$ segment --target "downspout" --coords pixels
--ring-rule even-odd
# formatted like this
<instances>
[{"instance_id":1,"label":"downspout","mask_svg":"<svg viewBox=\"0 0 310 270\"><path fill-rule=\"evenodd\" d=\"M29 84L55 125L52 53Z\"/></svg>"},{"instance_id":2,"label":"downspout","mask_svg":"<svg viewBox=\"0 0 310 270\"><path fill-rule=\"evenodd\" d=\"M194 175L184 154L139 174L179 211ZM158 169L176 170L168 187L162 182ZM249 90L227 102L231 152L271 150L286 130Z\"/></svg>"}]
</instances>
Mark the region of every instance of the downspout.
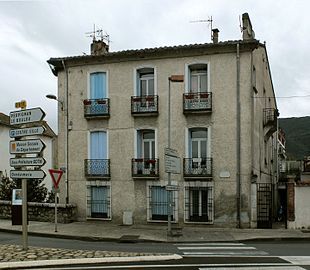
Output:
<instances>
[{"instance_id":1,"label":"downspout","mask_svg":"<svg viewBox=\"0 0 310 270\"><path fill-rule=\"evenodd\" d=\"M65 65L64 59L63 61L62 59L62 63L65 73L65 92L66 90L65 98L65 111L64 109L65 115L65 123L64 127L65 135L65 171L65 180L66 194L65 203L68 204L69 202L69 162L68 164L69 150L68 131L68 120L69 118L68 113L69 115L68 104L69 93L68 88L68 71Z\"/></svg>"},{"instance_id":2,"label":"downspout","mask_svg":"<svg viewBox=\"0 0 310 270\"><path fill-rule=\"evenodd\" d=\"M237 114L236 125L237 125L237 129L236 154L237 169L236 176L236 188L237 210L237 228L241 228L241 174L241 164L240 160L241 156L241 126L240 116L241 118L240 109L240 45L241 44L237 43L236 54L236 60L237 76L236 81L237 79L236 92L236 98L237 106L236 110Z\"/></svg>"}]
</instances>

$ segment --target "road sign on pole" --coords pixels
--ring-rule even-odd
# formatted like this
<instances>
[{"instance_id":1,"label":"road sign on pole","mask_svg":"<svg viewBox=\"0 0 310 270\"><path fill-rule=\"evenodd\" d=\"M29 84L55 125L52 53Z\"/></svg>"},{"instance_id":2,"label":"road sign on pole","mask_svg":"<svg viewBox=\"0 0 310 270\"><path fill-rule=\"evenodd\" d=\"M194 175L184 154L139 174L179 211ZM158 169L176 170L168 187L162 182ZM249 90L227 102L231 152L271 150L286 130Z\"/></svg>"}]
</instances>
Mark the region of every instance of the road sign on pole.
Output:
<instances>
[{"instance_id":1,"label":"road sign on pole","mask_svg":"<svg viewBox=\"0 0 310 270\"><path fill-rule=\"evenodd\" d=\"M10 177L13 179L44 179L46 175L44 171L40 170L35 170L37 171L31 170L11 170L10 173Z\"/></svg>"},{"instance_id":2,"label":"road sign on pole","mask_svg":"<svg viewBox=\"0 0 310 270\"><path fill-rule=\"evenodd\" d=\"M37 127L26 128L18 129L14 129L10 130L10 137L12 138L16 138L26 136L40 135L44 133L45 129L44 126L39 126Z\"/></svg>"},{"instance_id":3,"label":"road sign on pole","mask_svg":"<svg viewBox=\"0 0 310 270\"><path fill-rule=\"evenodd\" d=\"M10 124L13 125L17 125L29 123L37 122L42 120L45 116L46 115L44 111L40 108L31 108L33 109L22 110L18 111L10 112Z\"/></svg>"},{"instance_id":4,"label":"road sign on pole","mask_svg":"<svg viewBox=\"0 0 310 270\"><path fill-rule=\"evenodd\" d=\"M46 161L44 158L40 157L26 157L22 158L11 158L10 161L10 166L13 167L31 166L33 166L40 167L45 165Z\"/></svg>"},{"instance_id":5,"label":"road sign on pole","mask_svg":"<svg viewBox=\"0 0 310 270\"><path fill-rule=\"evenodd\" d=\"M63 174L63 171L62 170L50 169L49 168L49 172L51 176L55 189L58 189L58 186L61 178Z\"/></svg>"},{"instance_id":6,"label":"road sign on pole","mask_svg":"<svg viewBox=\"0 0 310 270\"><path fill-rule=\"evenodd\" d=\"M36 153L40 153L44 150L45 146L45 145L41 139L29 139L31 140L12 141L10 141L10 153L13 154L19 154Z\"/></svg>"}]
</instances>

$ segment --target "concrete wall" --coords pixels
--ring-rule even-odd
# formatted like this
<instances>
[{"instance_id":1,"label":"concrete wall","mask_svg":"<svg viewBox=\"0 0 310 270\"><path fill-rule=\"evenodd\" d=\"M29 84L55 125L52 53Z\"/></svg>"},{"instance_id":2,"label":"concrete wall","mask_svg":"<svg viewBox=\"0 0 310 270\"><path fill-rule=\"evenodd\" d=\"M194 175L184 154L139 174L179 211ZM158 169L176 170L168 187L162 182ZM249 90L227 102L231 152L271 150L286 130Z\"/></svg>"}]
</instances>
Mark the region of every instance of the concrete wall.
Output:
<instances>
[{"instance_id":1,"label":"concrete wall","mask_svg":"<svg viewBox=\"0 0 310 270\"><path fill-rule=\"evenodd\" d=\"M236 226L236 121L236 52L228 53L190 57L150 60L131 61L115 63L77 66L68 68L69 102L68 118L73 127L69 132L69 185L70 201L78 205L78 217L82 220L86 218L86 208L87 182L84 176L84 159L88 159L89 132L96 130L106 130L108 134L109 151L108 155L111 161L111 178L110 182L112 193L112 222L121 223L123 211L130 210L134 212L134 221L138 223L146 223L147 217L147 180L133 180L131 176L131 159L135 156L134 142L136 129L155 129L156 133L157 156L160 161L160 179L156 182L164 186L167 180L164 170L164 148L167 144L167 109L168 77L172 75L186 75L186 66L195 63L207 63L209 70L209 89L213 94L212 113L183 115L182 98L187 81L183 83L171 83L171 94L172 108L171 123L172 143L171 147L177 149L181 158L186 157L186 129L194 127L207 127L210 131L210 155L213 159L214 211L214 224L221 226ZM251 190L252 171L261 169L264 154L262 148L263 133L262 118L264 105L260 99L253 101L252 77L252 56L250 52L243 52L240 59L241 125L241 175L242 223L248 226L250 221L253 204ZM159 96L159 115L155 117L132 117L130 107L130 98L134 93L135 69L143 66L154 67L156 75L155 79L156 91ZM96 71L107 71L108 85L108 95L110 99L110 119L88 120L84 118L83 105L83 100L89 97L89 74ZM184 209L184 181L182 173L171 177L180 187L178 194L178 222L183 223ZM60 167L65 165L64 123L65 113L59 110L59 150L58 154ZM270 82L262 83L266 78L262 59L255 60L257 65L260 95L264 84L267 89L266 95L270 95ZM65 74L62 70L58 76L59 96L60 100L66 100L66 85ZM65 199L65 182L61 182L61 201ZM228 177L219 177L222 172L226 173ZM263 55L262 50L256 55ZM269 178L259 174L261 178ZM253 159L255 164L253 169Z\"/></svg>"},{"instance_id":2,"label":"concrete wall","mask_svg":"<svg viewBox=\"0 0 310 270\"><path fill-rule=\"evenodd\" d=\"M14 156L9 154L9 140L10 142L9 132L10 128L9 127L4 125L0 125L0 152L1 150L0 159L0 171L2 171L3 175L9 177L10 175L10 168L11 170L9 159Z\"/></svg>"}]
</instances>

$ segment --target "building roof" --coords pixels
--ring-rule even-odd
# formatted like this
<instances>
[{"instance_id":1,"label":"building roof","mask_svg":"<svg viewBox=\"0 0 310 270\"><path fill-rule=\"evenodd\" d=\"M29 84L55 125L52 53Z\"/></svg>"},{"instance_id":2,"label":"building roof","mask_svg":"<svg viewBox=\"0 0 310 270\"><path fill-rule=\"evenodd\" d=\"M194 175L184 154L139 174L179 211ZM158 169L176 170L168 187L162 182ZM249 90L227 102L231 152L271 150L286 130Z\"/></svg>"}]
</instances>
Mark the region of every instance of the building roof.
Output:
<instances>
[{"instance_id":1,"label":"building roof","mask_svg":"<svg viewBox=\"0 0 310 270\"><path fill-rule=\"evenodd\" d=\"M57 136L52 129L48 124L46 121L40 121L30 125L33 126L39 126L43 125L45 128L46 129L43 135L43 136L52 137L50 138L57 137ZM3 113L0 113L0 126L3 125L7 126L8 127L12 127L16 128L19 126L11 126L10 123L10 117L7 115ZM27 125L28 124L24 125L27 126ZM29 123L28 125L30 126Z\"/></svg>"},{"instance_id":2,"label":"building roof","mask_svg":"<svg viewBox=\"0 0 310 270\"><path fill-rule=\"evenodd\" d=\"M47 62L54 67L53 72L56 76L58 71L63 69L63 61L64 61L71 66L89 63L104 62L104 63L111 62L117 62L139 60L147 58L151 59L158 58L172 58L188 56L199 55L204 54L202 55L228 52L232 52L236 50L236 44L240 44L240 51L248 51L264 45L260 44L258 40L253 39L251 40L234 40L215 43L192 44L188 45L170 46L152 48L148 48L132 50L126 50L106 53L99 55L84 55L64 57L50 58Z\"/></svg>"}]
</instances>

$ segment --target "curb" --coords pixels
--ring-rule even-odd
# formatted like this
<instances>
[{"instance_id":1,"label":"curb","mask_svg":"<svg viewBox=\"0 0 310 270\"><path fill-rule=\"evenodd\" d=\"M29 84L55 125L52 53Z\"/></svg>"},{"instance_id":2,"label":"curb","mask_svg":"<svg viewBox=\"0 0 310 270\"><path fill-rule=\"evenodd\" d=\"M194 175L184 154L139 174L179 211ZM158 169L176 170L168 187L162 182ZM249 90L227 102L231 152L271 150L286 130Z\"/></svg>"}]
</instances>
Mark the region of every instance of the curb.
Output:
<instances>
[{"instance_id":1,"label":"curb","mask_svg":"<svg viewBox=\"0 0 310 270\"><path fill-rule=\"evenodd\" d=\"M53 260L48 260L28 261L16 262L0 263L0 269L13 269L37 267L50 266L64 266L68 265L72 266L76 265L108 263L127 262L135 262L158 261L176 260L184 258L180 255L176 254L171 255L149 256L125 257L118 257L96 258L89 258L75 259Z\"/></svg>"}]
</instances>

